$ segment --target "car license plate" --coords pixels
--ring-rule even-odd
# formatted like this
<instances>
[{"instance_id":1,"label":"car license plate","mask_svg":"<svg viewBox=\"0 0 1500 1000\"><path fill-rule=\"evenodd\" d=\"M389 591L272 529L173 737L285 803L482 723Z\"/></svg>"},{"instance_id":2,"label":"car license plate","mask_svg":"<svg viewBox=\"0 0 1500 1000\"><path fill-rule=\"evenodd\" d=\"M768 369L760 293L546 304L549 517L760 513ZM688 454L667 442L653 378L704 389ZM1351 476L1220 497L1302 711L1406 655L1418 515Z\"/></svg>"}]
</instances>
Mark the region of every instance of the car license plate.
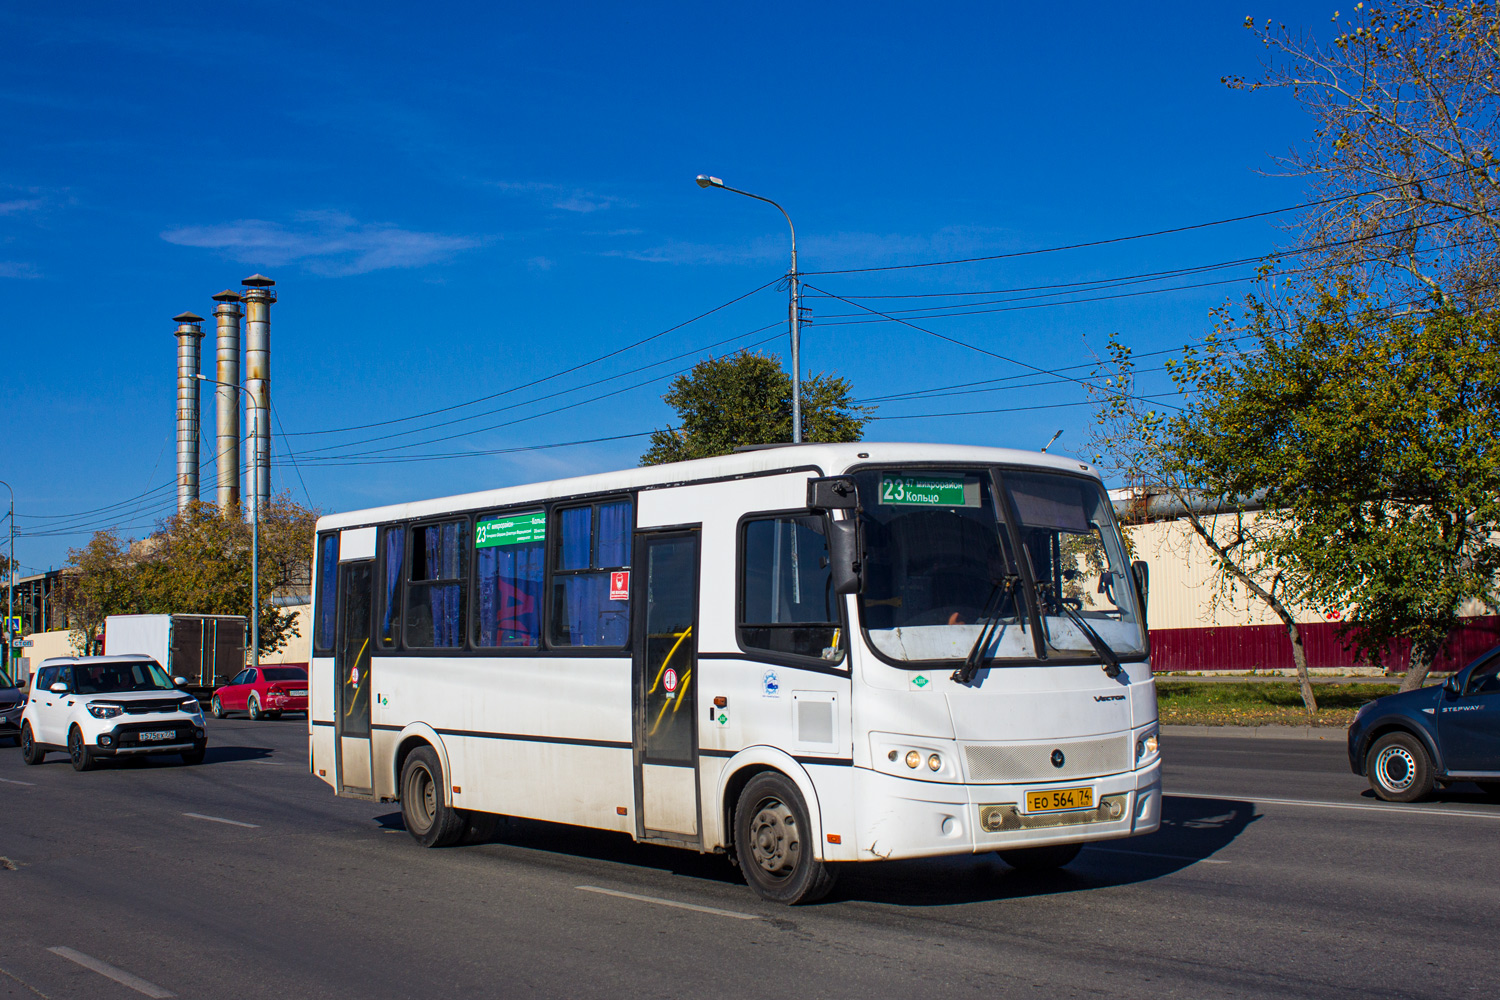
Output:
<instances>
[{"instance_id":1,"label":"car license plate","mask_svg":"<svg viewBox=\"0 0 1500 1000\"><path fill-rule=\"evenodd\" d=\"M176 735L174 731L146 731L139 734L140 741L156 741L172 739Z\"/></svg>"},{"instance_id":2,"label":"car license plate","mask_svg":"<svg viewBox=\"0 0 1500 1000\"><path fill-rule=\"evenodd\" d=\"M1031 813L1093 808L1094 804L1093 790L1090 786L1026 792L1025 796L1026 812Z\"/></svg>"},{"instance_id":3,"label":"car license plate","mask_svg":"<svg viewBox=\"0 0 1500 1000\"><path fill-rule=\"evenodd\" d=\"M305 688L300 690L292 690L287 693L293 697L305 697L309 694Z\"/></svg>"}]
</instances>

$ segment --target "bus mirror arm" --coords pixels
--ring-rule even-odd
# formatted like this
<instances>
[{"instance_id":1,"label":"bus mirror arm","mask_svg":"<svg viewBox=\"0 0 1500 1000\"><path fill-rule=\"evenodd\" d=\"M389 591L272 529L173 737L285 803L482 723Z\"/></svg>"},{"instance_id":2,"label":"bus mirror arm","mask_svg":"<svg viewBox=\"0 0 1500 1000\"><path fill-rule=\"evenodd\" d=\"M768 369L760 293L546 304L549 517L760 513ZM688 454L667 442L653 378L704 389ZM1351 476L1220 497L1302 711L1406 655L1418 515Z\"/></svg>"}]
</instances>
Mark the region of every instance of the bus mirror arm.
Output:
<instances>
[{"instance_id":1,"label":"bus mirror arm","mask_svg":"<svg viewBox=\"0 0 1500 1000\"><path fill-rule=\"evenodd\" d=\"M1149 627L1146 619L1148 602L1149 584L1149 566L1144 560L1136 560L1131 563L1132 574L1140 597L1141 604L1142 628Z\"/></svg>"},{"instance_id":2,"label":"bus mirror arm","mask_svg":"<svg viewBox=\"0 0 1500 1000\"><path fill-rule=\"evenodd\" d=\"M858 594L863 590L862 569L863 557L858 519L852 518L845 520L829 521L828 526L829 530L830 570L834 593L839 594Z\"/></svg>"}]
</instances>

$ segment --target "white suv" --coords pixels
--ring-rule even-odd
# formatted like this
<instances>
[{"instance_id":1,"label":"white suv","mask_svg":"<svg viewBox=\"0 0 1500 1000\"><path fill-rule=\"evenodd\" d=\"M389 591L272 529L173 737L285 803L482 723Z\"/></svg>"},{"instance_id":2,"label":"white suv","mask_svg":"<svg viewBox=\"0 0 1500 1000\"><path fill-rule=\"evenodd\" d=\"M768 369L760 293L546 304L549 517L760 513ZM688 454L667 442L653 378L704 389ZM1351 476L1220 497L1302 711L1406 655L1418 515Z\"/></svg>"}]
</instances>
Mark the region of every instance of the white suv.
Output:
<instances>
[{"instance_id":1,"label":"white suv","mask_svg":"<svg viewBox=\"0 0 1500 1000\"><path fill-rule=\"evenodd\" d=\"M154 660L137 655L48 658L36 671L21 722L21 742L24 762L39 765L48 751L67 751L75 770L89 770L100 757L145 754L179 753L187 765L203 761L207 741L199 701L175 685L184 683L182 678L169 678Z\"/></svg>"}]
</instances>

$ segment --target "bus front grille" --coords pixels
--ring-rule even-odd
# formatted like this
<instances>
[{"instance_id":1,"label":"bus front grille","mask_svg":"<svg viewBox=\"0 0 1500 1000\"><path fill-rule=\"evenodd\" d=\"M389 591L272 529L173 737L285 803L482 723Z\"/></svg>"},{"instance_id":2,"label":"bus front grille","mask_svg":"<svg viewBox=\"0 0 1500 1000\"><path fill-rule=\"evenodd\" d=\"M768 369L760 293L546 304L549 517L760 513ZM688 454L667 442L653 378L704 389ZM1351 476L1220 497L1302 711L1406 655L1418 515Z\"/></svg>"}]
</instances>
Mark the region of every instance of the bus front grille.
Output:
<instances>
[{"instance_id":1,"label":"bus front grille","mask_svg":"<svg viewBox=\"0 0 1500 1000\"><path fill-rule=\"evenodd\" d=\"M1011 744L967 744L964 749L968 780L972 782L1005 783L1038 782L1095 777L1129 770L1132 763L1129 733L1114 736L1081 740ZM1055 762L1054 752L1062 754L1060 764Z\"/></svg>"}]
</instances>

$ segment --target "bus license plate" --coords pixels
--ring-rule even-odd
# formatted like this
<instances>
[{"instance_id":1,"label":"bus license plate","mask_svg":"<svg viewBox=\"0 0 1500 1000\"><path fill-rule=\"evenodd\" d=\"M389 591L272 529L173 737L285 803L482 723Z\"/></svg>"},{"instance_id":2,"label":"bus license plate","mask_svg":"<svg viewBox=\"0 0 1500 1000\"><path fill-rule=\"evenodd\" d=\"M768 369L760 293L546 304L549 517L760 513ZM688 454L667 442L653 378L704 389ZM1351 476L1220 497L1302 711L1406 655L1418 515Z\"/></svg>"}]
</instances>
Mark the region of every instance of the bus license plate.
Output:
<instances>
[{"instance_id":1,"label":"bus license plate","mask_svg":"<svg viewBox=\"0 0 1500 1000\"><path fill-rule=\"evenodd\" d=\"M139 734L140 741L155 741L172 739L176 735L174 731L146 731Z\"/></svg>"},{"instance_id":2,"label":"bus license plate","mask_svg":"<svg viewBox=\"0 0 1500 1000\"><path fill-rule=\"evenodd\" d=\"M1092 808L1094 804L1093 788L1089 787L1077 787L1027 792L1025 798L1027 813L1033 813Z\"/></svg>"}]
</instances>

